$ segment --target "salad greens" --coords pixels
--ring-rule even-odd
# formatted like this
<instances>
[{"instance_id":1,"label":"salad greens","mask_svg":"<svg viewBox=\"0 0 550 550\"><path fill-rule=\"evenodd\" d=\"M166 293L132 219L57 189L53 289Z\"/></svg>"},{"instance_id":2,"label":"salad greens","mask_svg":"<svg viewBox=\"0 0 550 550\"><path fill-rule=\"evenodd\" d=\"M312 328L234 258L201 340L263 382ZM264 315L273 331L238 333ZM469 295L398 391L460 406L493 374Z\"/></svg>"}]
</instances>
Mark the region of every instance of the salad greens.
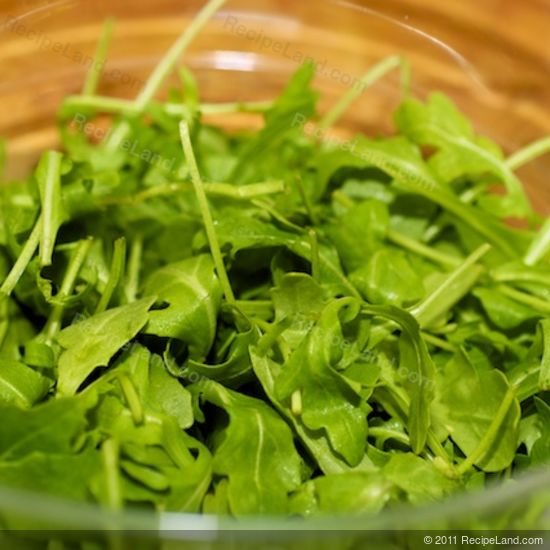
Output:
<instances>
[{"instance_id":1,"label":"salad greens","mask_svg":"<svg viewBox=\"0 0 550 550\"><path fill-rule=\"evenodd\" d=\"M382 61L322 118L317 112L313 62L300 67L278 100L258 103L202 104L194 78L186 69L166 102L154 98L194 36L224 1L210 2L162 60L135 101L100 97L96 91L101 74L92 69L81 95L67 98L59 112L61 151L46 151L28 179L0 186L0 485L98 503L113 510L132 505L149 509L234 515L296 515L376 513L401 502L422 503L512 477L527 467L547 464L550 459L550 222L539 218L513 170L548 149L547 138L507 159L497 144L479 135L448 97L436 92L423 101L409 95L409 65L398 57ZM404 98L395 115L396 135L388 137L359 136L349 143L328 139L332 127L364 89L395 68L401 70ZM264 116L261 131L232 133L203 122L203 114L249 112ZM98 48L97 58L104 61L113 29L109 20ZM104 132L99 119L110 115L113 127ZM510 217L524 220L520 230L506 223Z\"/></svg>"}]
</instances>

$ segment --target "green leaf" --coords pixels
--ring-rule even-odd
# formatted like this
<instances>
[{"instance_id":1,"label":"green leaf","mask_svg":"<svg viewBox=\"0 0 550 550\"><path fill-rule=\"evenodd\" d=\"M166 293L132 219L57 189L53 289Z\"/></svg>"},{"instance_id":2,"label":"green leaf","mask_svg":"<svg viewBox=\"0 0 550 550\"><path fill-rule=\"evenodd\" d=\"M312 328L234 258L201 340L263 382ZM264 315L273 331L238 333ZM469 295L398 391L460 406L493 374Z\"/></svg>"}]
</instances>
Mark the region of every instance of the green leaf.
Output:
<instances>
[{"instance_id":1,"label":"green leaf","mask_svg":"<svg viewBox=\"0 0 550 550\"><path fill-rule=\"evenodd\" d=\"M351 272L364 266L366 262L374 252L382 247L389 224L389 214L386 205L376 200L368 200L355 205L346 211L345 215L333 222L327 229L331 240L335 245L346 271Z\"/></svg>"},{"instance_id":2,"label":"green leaf","mask_svg":"<svg viewBox=\"0 0 550 550\"><path fill-rule=\"evenodd\" d=\"M185 369L182 374L182 378L191 380L195 377L205 377L215 381L220 382L229 387L237 387L251 379L252 369L249 353L249 348L257 343L259 336L259 330L254 327L247 331L239 333L232 332L229 338L231 342L225 356L218 362L212 363L202 363L192 360L188 360L185 364Z\"/></svg>"},{"instance_id":3,"label":"green leaf","mask_svg":"<svg viewBox=\"0 0 550 550\"><path fill-rule=\"evenodd\" d=\"M288 493L297 488L300 483L300 458L294 446L292 434L285 422L270 408L263 402L229 390L213 381L202 382L199 389L203 399L227 411L230 418L228 426L222 430L222 440L214 452L213 470L216 474L229 477L228 494L231 511L238 516L250 514L284 514L288 508Z\"/></svg>"},{"instance_id":4,"label":"green leaf","mask_svg":"<svg viewBox=\"0 0 550 550\"><path fill-rule=\"evenodd\" d=\"M372 255L365 267L355 271L350 276L350 280L366 298L370 303L381 305L391 305L402 306L415 303L421 299L425 293L423 283L403 252L386 248L377 251Z\"/></svg>"},{"instance_id":5,"label":"green leaf","mask_svg":"<svg viewBox=\"0 0 550 550\"><path fill-rule=\"evenodd\" d=\"M0 461L16 460L36 452L66 454L72 451L76 439L84 429L87 423L85 413L88 406L82 399L70 398L59 398L34 407L29 410L23 410L14 406L4 406L0 409L3 421L0 425Z\"/></svg>"},{"instance_id":6,"label":"green leaf","mask_svg":"<svg viewBox=\"0 0 550 550\"><path fill-rule=\"evenodd\" d=\"M349 465L356 466L364 456L367 431L366 413L362 406L361 398L358 390L351 381L345 379L335 368L342 355L342 347L337 345L344 340L341 331L341 316L350 315L346 308L352 309L357 305L345 298L327 305L318 322L309 332L307 336L285 363L275 382L275 391L278 399L289 406L292 395L296 392L300 392L302 408L298 415L309 430L323 430L335 451L346 459Z\"/></svg>"},{"instance_id":7,"label":"green leaf","mask_svg":"<svg viewBox=\"0 0 550 550\"><path fill-rule=\"evenodd\" d=\"M397 183L411 192L421 195L457 217L485 239L510 257L517 257L519 252L511 243L508 229L487 214L481 217L476 209L463 202L447 188L443 186L423 160L419 149L404 137L398 137L375 141L362 138L358 140L357 154L368 164L375 166L394 178Z\"/></svg>"},{"instance_id":8,"label":"green leaf","mask_svg":"<svg viewBox=\"0 0 550 550\"><path fill-rule=\"evenodd\" d=\"M440 500L445 496L459 488L457 482L448 478L435 468L433 464L410 453L394 454L383 468L383 472L385 479L403 491L408 501L415 504Z\"/></svg>"},{"instance_id":9,"label":"green leaf","mask_svg":"<svg viewBox=\"0 0 550 550\"><path fill-rule=\"evenodd\" d=\"M104 376L105 380L115 379L126 372L141 401L139 407L148 411L153 411L173 418L182 429L189 428L193 423L191 395L187 389L175 378L170 375L166 369L161 358L157 355L153 355L143 346L136 344L130 347L111 370L108 375Z\"/></svg>"},{"instance_id":10,"label":"green leaf","mask_svg":"<svg viewBox=\"0 0 550 550\"><path fill-rule=\"evenodd\" d=\"M114 354L132 339L144 327L148 320L149 309L157 298L149 297L127 305L105 311L64 329L58 336L58 342L64 349L59 359L58 391L62 394L69 395L74 394L91 373L98 367L107 366Z\"/></svg>"},{"instance_id":11,"label":"green leaf","mask_svg":"<svg viewBox=\"0 0 550 550\"><path fill-rule=\"evenodd\" d=\"M302 65L293 76L284 91L265 115L265 125L261 131L248 142L241 152L239 162L233 172L233 176L237 176L240 181L244 180L243 173L247 174L247 169L251 162L256 163L261 162L262 157L279 145L281 141L288 136L301 130L304 121L314 115L317 98L317 94L311 90L310 85L316 71L315 64L311 61Z\"/></svg>"},{"instance_id":12,"label":"green leaf","mask_svg":"<svg viewBox=\"0 0 550 550\"><path fill-rule=\"evenodd\" d=\"M4 405L13 403L21 407L28 407L34 404L43 398L46 394L50 386L50 381L26 365L15 361L4 360L0 359L0 403Z\"/></svg>"},{"instance_id":13,"label":"green leaf","mask_svg":"<svg viewBox=\"0 0 550 550\"><path fill-rule=\"evenodd\" d=\"M361 471L370 470L374 467L365 454L360 463L354 467L349 466L345 459L334 451L323 430L311 430L304 423L300 416L295 416L288 406L279 401L275 393L275 383L281 371L282 367L266 356L263 351L257 348L250 349L253 369L270 401L279 413L290 423L297 434L301 442L318 465L325 474L335 474L354 470Z\"/></svg>"},{"instance_id":14,"label":"green leaf","mask_svg":"<svg viewBox=\"0 0 550 550\"><path fill-rule=\"evenodd\" d=\"M503 216L525 217L532 212L527 196L520 182L504 161L503 154L495 144L484 138L477 137L474 133L471 123L461 114L449 98L440 93L432 93L425 105L414 99L406 99L395 114L398 129L406 136L419 145L436 147L438 152L431 160L430 164L440 176L448 182L463 176L474 176L489 173L499 178L506 186L508 194L505 201L500 199L501 206L499 214ZM492 200L493 209L499 202Z\"/></svg>"},{"instance_id":15,"label":"green leaf","mask_svg":"<svg viewBox=\"0 0 550 550\"><path fill-rule=\"evenodd\" d=\"M459 352L446 365L438 383L440 399L446 411L445 426L453 440L467 457L475 452L483 444L487 443L486 448L479 458L475 461L475 465L487 472L494 472L506 469L514 459L518 443L518 431L520 415L520 408L517 399L513 398L507 410L502 411L501 406L511 390L505 376L497 369L479 370L473 366L464 352ZM490 442L486 437L496 418L499 422L496 433Z\"/></svg>"},{"instance_id":16,"label":"green leaf","mask_svg":"<svg viewBox=\"0 0 550 550\"><path fill-rule=\"evenodd\" d=\"M503 295L495 289L489 288L477 288L473 290L473 295L479 299L483 307L489 318L498 328L506 330L514 328L525 322L541 316L541 314L531 308Z\"/></svg>"},{"instance_id":17,"label":"green leaf","mask_svg":"<svg viewBox=\"0 0 550 550\"><path fill-rule=\"evenodd\" d=\"M537 418L540 429L540 437L535 442L530 454L532 465L538 465L547 464L550 460L550 405L538 398L533 399L537 410Z\"/></svg>"},{"instance_id":18,"label":"green leaf","mask_svg":"<svg viewBox=\"0 0 550 550\"><path fill-rule=\"evenodd\" d=\"M8 462L0 462L0 477L3 486L66 499L84 501L88 500L88 481L99 471L101 463L98 452L93 449L88 449L78 454L73 455L65 454L56 454L49 448L46 452L36 452L16 461Z\"/></svg>"},{"instance_id":19,"label":"green leaf","mask_svg":"<svg viewBox=\"0 0 550 550\"><path fill-rule=\"evenodd\" d=\"M363 514L375 514L381 511L391 499L393 492L392 484L385 479L379 472L349 472L340 474L334 474L315 478L302 486L293 497L293 512L306 516L322 514L353 516Z\"/></svg>"},{"instance_id":20,"label":"green leaf","mask_svg":"<svg viewBox=\"0 0 550 550\"><path fill-rule=\"evenodd\" d=\"M368 315L379 316L397 323L401 327L402 333L399 341L400 371L407 373L407 387L410 397L407 426L412 446L414 452L418 454L422 451L426 443L431 423L431 408L434 390L435 367L426 345L420 333L420 327L412 315L393 306L364 306L363 311Z\"/></svg>"},{"instance_id":21,"label":"green leaf","mask_svg":"<svg viewBox=\"0 0 550 550\"><path fill-rule=\"evenodd\" d=\"M216 332L218 311L221 299L221 289L211 260L208 256L202 255L163 267L149 276L144 285L144 294L157 295L157 302L163 307L151 311L144 332L158 336L180 339L189 346L189 352L192 358L200 360L204 359L212 345Z\"/></svg>"}]
</instances>

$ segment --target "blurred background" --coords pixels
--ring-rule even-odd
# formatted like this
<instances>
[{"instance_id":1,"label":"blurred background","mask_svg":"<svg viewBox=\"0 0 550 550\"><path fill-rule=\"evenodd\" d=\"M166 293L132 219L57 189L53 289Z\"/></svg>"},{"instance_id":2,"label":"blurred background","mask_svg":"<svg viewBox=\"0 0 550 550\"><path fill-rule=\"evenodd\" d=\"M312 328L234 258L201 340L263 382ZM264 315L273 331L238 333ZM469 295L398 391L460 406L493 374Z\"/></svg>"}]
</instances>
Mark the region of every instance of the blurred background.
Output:
<instances>
[{"instance_id":1,"label":"blurred background","mask_svg":"<svg viewBox=\"0 0 550 550\"><path fill-rule=\"evenodd\" d=\"M434 88L448 93L473 120L478 130L494 138L507 153L550 133L550 0L467 0L443 2L439 0L230 0L193 44L184 61L197 75L205 101L222 101L270 99L280 91L288 77L306 57L313 57L319 65L317 84L324 94L326 106L345 91L372 65L387 55L400 54L410 59L413 70L414 91L421 97ZM63 96L79 92L92 58L103 21L108 15L117 18L114 37L99 93L134 98L154 65L206 1L187 0L0 0L0 98L3 115L0 119L0 136L8 138L9 174L20 175L29 168L39 150L56 144L54 117ZM368 91L342 125L344 134L360 129L372 134L391 132L391 112L400 100L397 74L391 76ZM519 173L534 191L541 210L550 210L550 191L546 178L550 162L543 159Z\"/></svg>"}]
</instances>

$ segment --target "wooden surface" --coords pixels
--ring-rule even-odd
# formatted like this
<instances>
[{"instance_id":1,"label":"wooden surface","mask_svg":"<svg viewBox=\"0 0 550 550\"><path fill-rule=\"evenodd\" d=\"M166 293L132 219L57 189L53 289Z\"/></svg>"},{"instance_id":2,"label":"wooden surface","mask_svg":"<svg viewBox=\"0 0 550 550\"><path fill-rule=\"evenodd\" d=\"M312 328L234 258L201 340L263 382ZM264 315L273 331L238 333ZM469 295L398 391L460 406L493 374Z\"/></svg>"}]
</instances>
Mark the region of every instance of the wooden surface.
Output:
<instances>
[{"instance_id":1,"label":"wooden surface","mask_svg":"<svg viewBox=\"0 0 550 550\"><path fill-rule=\"evenodd\" d=\"M510 152L550 132L550 0L262 0L229 0L224 12L203 32L184 60L197 73L206 100L262 99L276 95L298 63L273 48L237 34L226 18L236 15L247 30L290 45L292 52L314 57L328 68L316 82L327 98L325 107L347 89L343 78L326 77L331 68L356 79L381 57L398 53L410 58L414 72L415 90L420 96L435 88L449 93L482 132L488 134ZM115 38L101 92L133 98L156 62L204 2L194 0L8 0L0 0L0 96L4 113L0 119L0 134L9 138L12 163L21 169L32 162L39 150L55 144L54 115L63 96L79 92L88 66L82 61L76 61L51 44L57 43L82 57L92 56L102 20L109 14L117 18ZM397 79L393 75L367 92L343 122L348 131L360 128L368 133L391 131L391 111L399 101ZM520 172L543 211L550 208L549 162L548 158ZM228 67L239 51L240 62L250 60L250 71ZM6 25L8 15L20 15L21 31Z\"/></svg>"}]
</instances>

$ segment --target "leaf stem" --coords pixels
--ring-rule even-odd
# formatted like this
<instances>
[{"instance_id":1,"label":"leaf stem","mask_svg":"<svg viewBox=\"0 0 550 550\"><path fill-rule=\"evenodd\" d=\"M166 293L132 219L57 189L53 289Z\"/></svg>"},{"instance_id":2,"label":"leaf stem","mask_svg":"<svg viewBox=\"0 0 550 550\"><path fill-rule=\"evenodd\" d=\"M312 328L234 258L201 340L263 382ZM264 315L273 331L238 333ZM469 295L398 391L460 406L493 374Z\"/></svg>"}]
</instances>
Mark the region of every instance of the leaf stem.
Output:
<instances>
[{"instance_id":1,"label":"leaf stem","mask_svg":"<svg viewBox=\"0 0 550 550\"><path fill-rule=\"evenodd\" d=\"M55 236L58 230L52 225L59 216L60 188L60 177L62 157L60 153L53 151L49 151L43 156L44 164L44 169L46 173L44 187L41 193L42 207L42 233L40 241L40 249L39 253L41 266L47 266L51 265L55 242Z\"/></svg>"},{"instance_id":2,"label":"leaf stem","mask_svg":"<svg viewBox=\"0 0 550 550\"><path fill-rule=\"evenodd\" d=\"M96 92L103 70L105 63L112 38L114 19L112 18L107 18L104 23L102 31L94 57L86 78L82 93L86 96L92 95Z\"/></svg>"},{"instance_id":3,"label":"leaf stem","mask_svg":"<svg viewBox=\"0 0 550 550\"><path fill-rule=\"evenodd\" d=\"M108 114L137 115L147 108L141 109L131 100L95 95L79 95L67 97L62 105L67 108L93 109ZM197 111L204 115L214 115L244 113L264 113L272 107L274 101L254 101L250 102L204 103L197 105ZM190 121L194 115L194 111L187 105L171 102L159 103L151 101L151 105L156 104L167 114L183 118Z\"/></svg>"},{"instance_id":4,"label":"leaf stem","mask_svg":"<svg viewBox=\"0 0 550 550\"><path fill-rule=\"evenodd\" d=\"M226 0L210 0L199 13L195 16L187 29L176 41L160 62L155 68L136 100L136 104L139 109L143 109L146 104L151 101L179 60L191 43L215 13L225 4Z\"/></svg>"},{"instance_id":5,"label":"leaf stem","mask_svg":"<svg viewBox=\"0 0 550 550\"><path fill-rule=\"evenodd\" d=\"M529 246L524 258L524 263L529 266L534 266L550 252L550 218L547 218Z\"/></svg>"},{"instance_id":6,"label":"leaf stem","mask_svg":"<svg viewBox=\"0 0 550 550\"><path fill-rule=\"evenodd\" d=\"M133 383L127 374L123 373L118 376L118 380L131 413L133 420L136 425L142 424L144 417L143 410L140 401Z\"/></svg>"},{"instance_id":7,"label":"leaf stem","mask_svg":"<svg viewBox=\"0 0 550 550\"><path fill-rule=\"evenodd\" d=\"M433 261L446 267L455 268L461 264L463 259L444 253L393 230L388 229L386 236L391 242L418 255Z\"/></svg>"},{"instance_id":8,"label":"leaf stem","mask_svg":"<svg viewBox=\"0 0 550 550\"><path fill-rule=\"evenodd\" d=\"M464 475L477 462L485 456L494 442L500 428L507 415L515 397L515 389L510 387L504 397L490 426L475 450L458 466L456 470L459 475Z\"/></svg>"},{"instance_id":9,"label":"leaf stem","mask_svg":"<svg viewBox=\"0 0 550 550\"><path fill-rule=\"evenodd\" d=\"M421 326L426 322L425 316L432 306L438 303L441 298L447 293L449 287L461 279L463 275L467 270L478 262L484 255L488 253L491 247L488 243L481 246L462 262L463 263L446 278L442 285L433 292L419 304L412 308L411 312Z\"/></svg>"},{"instance_id":10,"label":"leaf stem","mask_svg":"<svg viewBox=\"0 0 550 550\"><path fill-rule=\"evenodd\" d=\"M137 235L134 239L131 246L129 258L128 275L125 291L126 299L128 303L135 301L137 295L139 284L143 247L143 239L141 235Z\"/></svg>"},{"instance_id":11,"label":"leaf stem","mask_svg":"<svg viewBox=\"0 0 550 550\"><path fill-rule=\"evenodd\" d=\"M189 46L206 24L211 17L225 4L226 0L210 0L196 16L194 17L186 31L178 38L153 71L135 101L135 106L138 112L142 112L158 91L165 81L170 73ZM115 130L110 136L106 145L107 149L111 151L117 149L128 134L130 130L130 126L128 121L124 121L117 126Z\"/></svg>"},{"instance_id":12,"label":"leaf stem","mask_svg":"<svg viewBox=\"0 0 550 550\"><path fill-rule=\"evenodd\" d=\"M392 56L381 61L372 68L350 89L342 97L324 116L319 123L318 127L322 130L326 130L335 124L352 103L356 100L369 88L388 73L398 67L404 67L402 59L397 56Z\"/></svg>"},{"instance_id":13,"label":"leaf stem","mask_svg":"<svg viewBox=\"0 0 550 550\"><path fill-rule=\"evenodd\" d=\"M540 312L550 313L550 302L541 299L537 297L515 289L507 285L500 285L496 288L500 293L518 302L528 306Z\"/></svg>"},{"instance_id":14,"label":"leaf stem","mask_svg":"<svg viewBox=\"0 0 550 550\"><path fill-rule=\"evenodd\" d=\"M77 277L80 270L90 249L93 242L91 238L80 241L71 258L59 291L58 298L62 300L68 298L73 292ZM49 316L46 324L44 330L47 340L50 341L57 335L61 327L61 323L64 310L64 306L60 303L53 308Z\"/></svg>"},{"instance_id":15,"label":"leaf stem","mask_svg":"<svg viewBox=\"0 0 550 550\"><path fill-rule=\"evenodd\" d=\"M42 225L42 215L40 215L37 220L30 235L24 245L15 263L0 288L0 298L5 297L10 295L23 274L36 251L40 240Z\"/></svg>"},{"instance_id":16,"label":"leaf stem","mask_svg":"<svg viewBox=\"0 0 550 550\"><path fill-rule=\"evenodd\" d=\"M235 305L236 300L226 271L211 212L196 161L190 137L188 124L181 121L180 128L181 141L189 169L196 196L198 201L214 264L227 302L231 305Z\"/></svg>"},{"instance_id":17,"label":"leaf stem","mask_svg":"<svg viewBox=\"0 0 550 550\"><path fill-rule=\"evenodd\" d=\"M101 447L106 486L106 492L107 506L112 510L118 510L122 508L123 500L122 493L119 470L120 450L119 442L113 438L106 439Z\"/></svg>"},{"instance_id":18,"label":"leaf stem","mask_svg":"<svg viewBox=\"0 0 550 550\"><path fill-rule=\"evenodd\" d=\"M309 239L311 252L311 263L312 277L316 282L321 283L321 264L319 252L318 240L316 231L311 228L308 232Z\"/></svg>"},{"instance_id":19,"label":"leaf stem","mask_svg":"<svg viewBox=\"0 0 550 550\"><path fill-rule=\"evenodd\" d=\"M550 152L550 136L540 139L511 155L506 161L508 168L512 170L515 170L535 159L538 157Z\"/></svg>"},{"instance_id":20,"label":"leaf stem","mask_svg":"<svg viewBox=\"0 0 550 550\"><path fill-rule=\"evenodd\" d=\"M126 241L123 236L115 241L113 251L113 255L110 268L108 280L103 293L96 307L95 312L97 314L106 310L114 292L119 284L123 274L126 254Z\"/></svg>"},{"instance_id":21,"label":"leaf stem","mask_svg":"<svg viewBox=\"0 0 550 550\"><path fill-rule=\"evenodd\" d=\"M428 343L443 350L453 352L457 351L456 347L449 343L445 340L425 332L421 332L422 338Z\"/></svg>"}]
</instances>

